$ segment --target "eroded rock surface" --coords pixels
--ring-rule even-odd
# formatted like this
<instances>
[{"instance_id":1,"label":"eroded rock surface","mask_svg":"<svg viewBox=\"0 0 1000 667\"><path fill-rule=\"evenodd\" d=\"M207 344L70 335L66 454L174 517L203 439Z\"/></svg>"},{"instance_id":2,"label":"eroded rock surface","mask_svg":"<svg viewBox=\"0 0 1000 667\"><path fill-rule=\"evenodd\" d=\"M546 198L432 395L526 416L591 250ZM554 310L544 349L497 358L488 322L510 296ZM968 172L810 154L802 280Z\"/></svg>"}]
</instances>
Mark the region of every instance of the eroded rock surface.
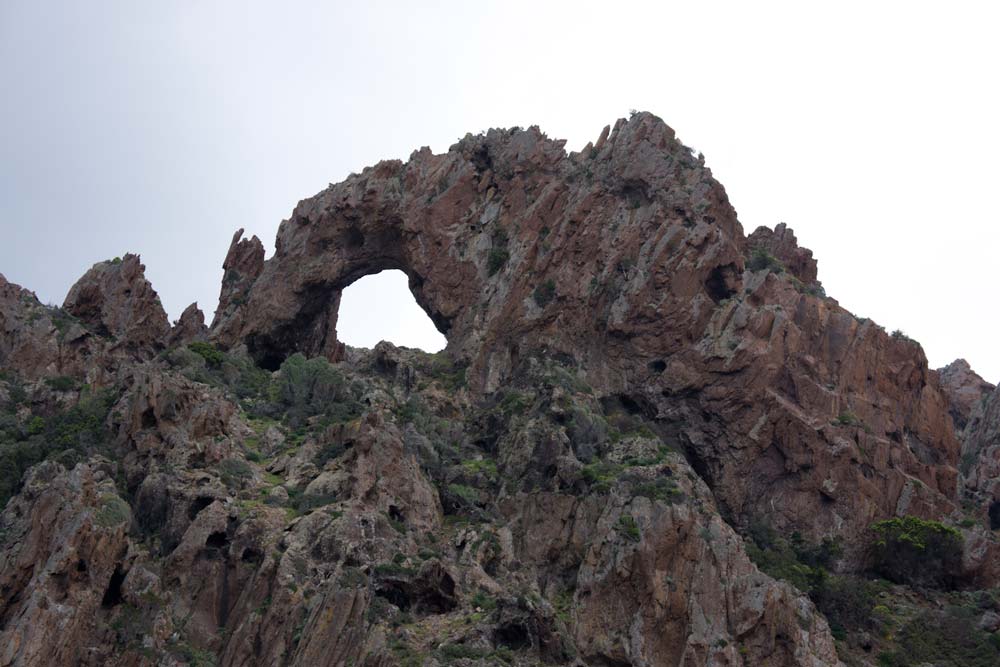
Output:
<instances>
[{"instance_id":1,"label":"eroded rock surface","mask_svg":"<svg viewBox=\"0 0 1000 667\"><path fill-rule=\"evenodd\" d=\"M0 278L0 454L16 473L3 478L0 562L0 665L357 665L788 666L840 666L838 651L862 665L924 617L909 609L895 626L871 609L927 593L873 591L868 575L873 522L912 514L962 527L963 585L989 588L1000 578L992 519L1000 526L1000 400L965 365L930 371L920 344L852 315L821 290L815 260L784 224L745 235L721 184L660 119L641 112L610 127L578 154L533 128L468 135L443 155L417 150L408 162L384 161L300 203L279 229L274 257L265 261L261 240L236 232L225 259L220 301L210 330L193 304L171 328L136 256L95 265L71 291L63 310L40 305L31 293ZM356 279L384 269L402 269L418 302L448 338L448 350L431 355L381 342L373 351L344 347L336 332L341 291ZM978 632L986 634L1000 605L977 597Z\"/></svg>"},{"instance_id":2,"label":"eroded rock surface","mask_svg":"<svg viewBox=\"0 0 1000 667\"><path fill-rule=\"evenodd\" d=\"M158 296L144 275L145 268L137 255L127 254L122 258L96 264L71 288L62 307L69 313L94 329L99 335L108 336L114 339L123 347L138 352L163 348L170 330L169 322Z\"/></svg>"},{"instance_id":3,"label":"eroded rock surface","mask_svg":"<svg viewBox=\"0 0 1000 667\"><path fill-rule=\"evenodd\" d=\"M778 506L778 523L820 536L834 529L860 535L873 520L901 512L935 516L951 511L956 492L959 448L940 386L919 345L856 318L818 290L815 261L784 224L746 238L722 187L661 120L643 112L605 132L596 145L569 156L536 128L469 135L441 156L418 150L407 163L385 161L301 203L279 229L275 256L266 262L233 316L217 322L212 335L226 345L242 341L261 364L273 368L294 351L340 359L335 323L341 290L362 275L393 267L407 272L414 295L449 340L449 352L468 362L473 391L491 393L515 376L522 359L540 350L569 358L601 394L622 396L637 410L658 421L717 490L725 515L741 524ZM748 269L747 261L758 248L772 254L776 265Z\"/></svg>"}]
</instances>

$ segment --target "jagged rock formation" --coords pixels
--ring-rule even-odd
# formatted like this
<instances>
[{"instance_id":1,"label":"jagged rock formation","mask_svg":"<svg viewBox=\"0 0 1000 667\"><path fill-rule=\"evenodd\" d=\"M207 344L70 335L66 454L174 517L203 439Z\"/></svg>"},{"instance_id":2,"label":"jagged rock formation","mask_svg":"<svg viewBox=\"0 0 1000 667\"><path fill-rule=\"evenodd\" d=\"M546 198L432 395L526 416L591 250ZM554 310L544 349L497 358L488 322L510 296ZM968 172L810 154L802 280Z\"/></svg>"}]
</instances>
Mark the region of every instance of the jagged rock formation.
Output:
<instances>
[{"instance_id":1,"label":"jagged rock formation","mask_svg":"<svg viewBox=\"0 0 1000 667\"><path fill-rule=\"evenodd\" d=\"M986 398L996 388L972 370L967 361L963 359L957 359L947 366L938 370L941 383L950 403L950 411L956 428L961 432L965 429L974 412Z\"/></svg>"},{"instance_id":2,"label":"jagged rock formation","mask_svg":"<svg viewBox=\"0 0 1000 667\"><path fill-rule=\"evenodd\" d=\"M168 345L174 347L194 342L203 342L208 340L208 330L203 312L198 308L197 303L191 303L183 312L172 328L169 336Z\"/></svg>"},{"instance_id":3,"label":"jagged rock formation","mask_svg":"<svg viewBox=\"0 0 1000 667\"><path fill-rule=\"evenodd\" d=\"M996 496L1000 463L996 404L966 366L930 371L920 345L851 314L822 292L814 259L784 224L745 236L722 187L661 120L644 112L606 129L596 143L573 155L534 127L467 136L441 156L418 150L407 163L385 161L300 203L279 229L275 255L265 262L262 242L236 232L225 260L220 302L209 331L194 303L171 328L136 256L94 265L57 310L0 277L0 453L17 473L0 490L11 498L0 517L0 664L159 665L440 665L839 665L838 648L862 664L875 643L866 625L835 646L829 624L803 591L763 573L769 531L790 535L803 559L790 572L867 572L872 522L904 514L959 523L963 500ZM340 292L355 279L388 268L404 270L416 299L448 339L447 352L432 356L383 344L370 351L347 348L336 337ZM994 505L984 504L965 531L965 570L952 578L987 588L1000 576L990 524ZM835 586L816 596L840 633L856 599L838 607ZM970 459L959 476L960 449Z\"/></svg>"},{"instance_id":4,"label":"jagged rock formation","mask_svg":"<svg viewBox=\"0 0 1000 667\"><path fill-rule=\"evenodd\" d=\"M442 156L416 151L408 163L384 162L301 203L279 229L275 257L237 275L260 274L233 315L216 322L212 333L224 346L244 342L258 363L274 368L292 352L340 358L335 326L341 289L363 275L389 268L405 270L417 300L448 338L450 352L470 362L469 379L476 391L491 392L517 374L522 359L539 350L569 358L601 394L618 395L661 426L711 481L729 519L745 524L758 513L776 514L777 523L821 536L833 529L859 534L874 520L900 511L939 515L951 510L956 491L959 447L948 418L947 404L918 344L892 337L815 292L816 263L784 226L746 238L722 187L662 121L647 113L604 132L596 145L571 156L534 128L467 137ZM744 270L748 256L762 247L789 271ZM248 254L235 240L228 259Z\"/></svg>"}]
</instances>

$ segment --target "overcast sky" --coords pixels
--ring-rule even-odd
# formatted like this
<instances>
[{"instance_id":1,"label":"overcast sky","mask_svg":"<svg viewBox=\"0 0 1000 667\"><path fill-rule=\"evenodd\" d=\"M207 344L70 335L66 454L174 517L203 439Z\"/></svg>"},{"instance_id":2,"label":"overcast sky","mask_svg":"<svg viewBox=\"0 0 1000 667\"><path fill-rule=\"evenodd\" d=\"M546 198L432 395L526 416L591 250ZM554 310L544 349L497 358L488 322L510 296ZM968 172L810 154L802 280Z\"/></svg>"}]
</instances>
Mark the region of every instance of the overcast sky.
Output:
<instances>
[{"instance_id":1,"label":"overcast sky","mask_svg":"<svg viewBox=\"0 0 1000 667\"><path fill-rule=\"evenodd\" d=\"M845 2L813 3L607 2L321 2L60 2L1 0L0 5L0 272L57 304L91 263L131 251L140 253L172 319L195 300L210 318L217 302L223 258L234 229L244 227L272 249L276 227L298 201L383 158L404 158L424 144L439 153L468 131L535 123L576 150L632 108L653 111L699 151L727 190L746 231L784 221L816 255L826 290L848 309L920 340L935 367L962 355L991 382L1000 380L996 286L1000 244L996 196L1000 175L1000 100L998 77L1000 22L996 3ZM429 348L440 346L398 274L366 278L346 293L339 327L347 343L369 345L380 339Z\"/></svg>"}]
</instances>

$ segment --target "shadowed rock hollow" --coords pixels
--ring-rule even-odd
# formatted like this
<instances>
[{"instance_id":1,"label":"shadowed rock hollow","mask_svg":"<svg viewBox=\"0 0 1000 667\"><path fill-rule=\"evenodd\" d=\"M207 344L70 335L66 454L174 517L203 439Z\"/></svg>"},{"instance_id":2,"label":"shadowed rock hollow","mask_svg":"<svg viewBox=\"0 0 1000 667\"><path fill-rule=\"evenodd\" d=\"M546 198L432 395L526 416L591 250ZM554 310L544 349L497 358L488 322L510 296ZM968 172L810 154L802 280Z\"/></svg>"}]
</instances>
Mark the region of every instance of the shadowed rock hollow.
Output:
<instances>
[{"instance_id":1,"label":"shadowed rock hollow","mask_svg":"<svg viewBox=\"0 0 1000 667\"><path fill-rule=\"evenodd\" d=\"M951 623L936 593L867 581L882 566L872 554L875 521L906 516L938 521L963 565L939 578L961 588L995 586L1000 498L993 389L960 363L930 371L920 344L853 316L823 292L814 257L784 224L745 234L721 184L659 118L640 112L615 124L577 154L533 128L470 134L439 156L421 148L406 162L384 161L300 203L278 230L275 255L267 261L261 240L236 232L226 258L219 305L209 330L195 304L171 327L136 255L96 265L73 287L62 309L42 307L31 293L0 278L0 443L12 474L4 478L0 562L0 664L422 665L833 665L918 661L942 658L915 653L894 638ZM415 298L449 342L446 351L432 355L383 343L371 351L344 347L335 331L341 292L357 278L387 269L404 270ZM989 660L992 603L976 597L976 632L961 636ZM893 624L871 609L905 604Z\"/></svg>"}]
</instances>

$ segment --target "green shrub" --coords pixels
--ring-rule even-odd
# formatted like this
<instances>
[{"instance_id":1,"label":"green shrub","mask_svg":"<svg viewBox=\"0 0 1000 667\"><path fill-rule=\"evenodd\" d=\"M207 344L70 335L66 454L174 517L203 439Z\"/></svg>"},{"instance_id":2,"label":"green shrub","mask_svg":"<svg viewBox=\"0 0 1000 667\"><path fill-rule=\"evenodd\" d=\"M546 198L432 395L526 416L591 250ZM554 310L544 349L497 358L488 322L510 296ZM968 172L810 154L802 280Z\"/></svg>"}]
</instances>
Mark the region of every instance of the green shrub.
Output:
<instances>
[{"instance_id":1,"label":"green shrub","mask_svg":"<svg viewBox=\"0 0 1000 667\"><path fill-rule=\"evenodd\" d=\"M489 651L477 648L464 644L453 644L442 645L438 650L439 656L446 662L451 662L463 659L475 660L483 658L489 655Z\"/></svg>"},{"instance_id":2,"label":"green shrub","mask_svg":"<svg viewBox=\"0 0 1000 667\"><path fill-rule=\"evenodd\" d=\"M448 492L452 495L462 499L464 501L469 504L477 504L479 500L479 493L476 489L466 485L458 484L449 484L447 487Z\"/></svg>"},{"instance_id":3,"label":"green shrub","mask_svg":"<svg viewBox=\"0 0 1000 667\"><path fill-rule=\"evenodd\" d=\"M454 392L467 385L465 364L456 362L443 351L427 355L428 364L425 369L429 376L439 382L448 391Z\"/></svg>"},{"instance_id":4,"label":"green shrub","mask_svg":"<svg viewBox=\"0 0 1000 667\"><path fill-rule=\"evenodd\" d=\"M582 472L582 476L589 486L592 492L601 494L608 493L619 476L624 469L621 465L603 461L596 461L583 467Z\"/></svg>"},{"instance_id":5,"label":"green shrub","mask_svg":"<svg viewBox=\"0 0 1000 667\"><path fill-rule=\"evenodd\" d=\"M851 426L858 425L861 423L858 417L849 411L844 411L839 414L837 418L833 423L836 425Z\"/></svg>"},{"instance_id":6,"label":"green shrub","mask_svg":"<svg viewBox=\"0 0 1000 667\"><path fill-rule=\"evenodd\" d=\"M977 629L978 613L970 608L952 607L943 611L926 611L904 625L896 637L897 650L879 654L879 664L888 667L909 667L913 665L936 665L942 667L995 667L1000 664L1000 636Z\"/></svg>"},{"instance_id":7,"label":"green shrub","mask_svg":"<svg viewBox=\"0 0 1000 667\"><path fill-rule=\"evenodd\" d=\"M753 250L751 257L746 266L749 270L754 271L768 270L777 273L782 273L785 269L784 265L767 250L762 247L758 247Z\"/></svg>"},{"instance_id":8,"label":"green shrub","mask_svg":"<svg viewBox=\"0 0 1000 667\"><path fill-rule=\"evenodd\" d=\"M877 522L871 527L876 539L872 546L873 569L879 574L896 583L944 588L954 587L958 582L961 569L963 542L960 531L936 521L907 516Z\"/></svg>"},{"instance_id":9,"label":"green shrub","mask_svg":"<svg viewBox=\"0 0 1000 667\"><path fill-rule=\"evenodd\" d=\"M77 386L76 380L68 376L55 376L57 377L46 378L45 383L51 388L56 391L62 391L62 392L74 390Z\"/></svg>"},{"instance_id":10,"label":"green shrub","mask_svg":"<svg viewBox=\"0 0 1000 667\"><path fill-rule=\"evenodd\" d=\"M828 570L842 553L839 543L834 539L826 538L818 544L812 544L807 541L796 531L787 538L779 534L767 524L759 521L752 521L748 530L750 541L747 545L747 553L760 570L771 576L791 583L804 593L812 594L823 587L830 576Z\"/></svg>"},{"instance_id":11,"label":"green shrub","mask_svg":"<svg viewBox=\"0 0 1000 667\"><path fill-rule=\"evenodd\" d=\"M220 461L217 467L220 477L224 484L230 488L241 488L245 480L250 479L253 475L253 470L247 462L241 459L230 458Z\"/></svg>"},{"instance_id":12,"label":"green shrub","mask_svg":"<svg viewBox=\"0 0 1000 667\"><path fill-rule=\"evenodd\" d=\"M488 256L488 275L492 276L499 272L506 264L510 256L507 246L509 241L507 232L504 228L499 227L493 232L492 239L492 246Z\"/></svg>"},{"instance_id":13,"label":"green shrub","mask_svg":"<svg viewBox=\"0 0 1000 667\"><path fill-rule=\"evenodd\" d=\"M105 494L100 497L100 506L95 515L95 522L99 525L106 528L112 527L120 524L128 520L131 515L131 509L128 503L115 494Z\"/></svg>"},{"instance_id":14,"label":"green shrub","mask_svg":"<svg viewBox=\"0 0 1000 667\"><path fill-rule=\"evenodd\" d=\"M670 503L681 502L684 498L684 494L678 487L675 481L667 477L659 477L654 480L637 484L633 488L633 495L648 498L655 501L659 501Z\"/></svg>"},{"instance_id":15,"label":"green shrub","mask_svg":"<svg viewBox=\"0 0 1000 667\"><path fill-rule=\"evenodd\" d=\"M291 428L299 428L312 416L323 415L328 423L348 421L360 415L361 407L341 372L324 358L318 357L308 360L300 353L289 357L281 366L279 376L275 379L271 389L272 399L286 409L286 420Z\"/></svg>"},{"instance_id":16,"label":"green shrub","mask_svg":"<svg viewBox=\"0 0 1000 667\"><path fill-rule=\"evenodd\" d=\"M641 532L634 518L626 514L622 514L619 518L615 526L616 531L628 540L634 542L638 542L641 538Z\"/></svg>"},{"instance_id":17,"label":"green shrub","mask_svg":"<svg viewBox=\"0 0 1000 667\"><path fill-rule=\"evenodd\" d=\"M492 248L488 256L488 274L492 276L499 272L506 264L509 259L509 251L505 248Z\"/></svg>"},{"instance_id":18,"label":"green shrub","mask_svg":"<svg viewBox=\"0 0 1000 667\"><path fill-rule=\"evenodd\" d=\"M555 298L556 294L556 287L554 282L550 279L541 285L537 286L533 293L533 298L537 305L543 308Z\"/></svg>"},{"instance_id":19,"label":"green shrub","mask_svg":"<svg viewBox=\"0 0 1000 667\"><path fill-rule=\"evenodd\" d=\"M471 605L486 611L491 611L497 608L497 600L492 596L482 590L481 590L471 597Z\"/></svg>"},{"instance_id":20,"label":"green shrub","mask_svg":"<svg viewBox=\"0 0 1000 667\"><path fill-rule=\"evenodd\" d=\"M193 342L188 345L188 349L202 357L208 366L215 368L219 368L226 359L226 355L213 344L204 342Z\"/></svg>"},{"instance_id":21,"label":"green shrub","mask_svg":"<svg viewBox=\"0 0 1000 667\"><path fill-rule=\"evenodd\" d=\"M880 620L873 611L879 602L878 594L882 588L879 583L851 575L836 575L830 574L810 593L810 597L827 619L832 632L841 638L849 631L875 631L879 629Z\"/></svg>"},{"instance_id":22,"label":"green shrub","mask_svg":"<svg viewBox=\"0 0 1000 667\"><path fill-rule=\"evenodd\" d=\"M54 460L65 466L71 467L82 458L99 451L110 454L107 450L112 439L106 424L108 413L118 397L118 391L109 389L97 391L85 390L81 392L76 404L67 409L57 411L46 416L34 415L22 428L13 416L5 416L0 421L0 508L6 505L9 498L19 490L23 474L32 466L44 460Z\"/></svg>"}]
</instances>

